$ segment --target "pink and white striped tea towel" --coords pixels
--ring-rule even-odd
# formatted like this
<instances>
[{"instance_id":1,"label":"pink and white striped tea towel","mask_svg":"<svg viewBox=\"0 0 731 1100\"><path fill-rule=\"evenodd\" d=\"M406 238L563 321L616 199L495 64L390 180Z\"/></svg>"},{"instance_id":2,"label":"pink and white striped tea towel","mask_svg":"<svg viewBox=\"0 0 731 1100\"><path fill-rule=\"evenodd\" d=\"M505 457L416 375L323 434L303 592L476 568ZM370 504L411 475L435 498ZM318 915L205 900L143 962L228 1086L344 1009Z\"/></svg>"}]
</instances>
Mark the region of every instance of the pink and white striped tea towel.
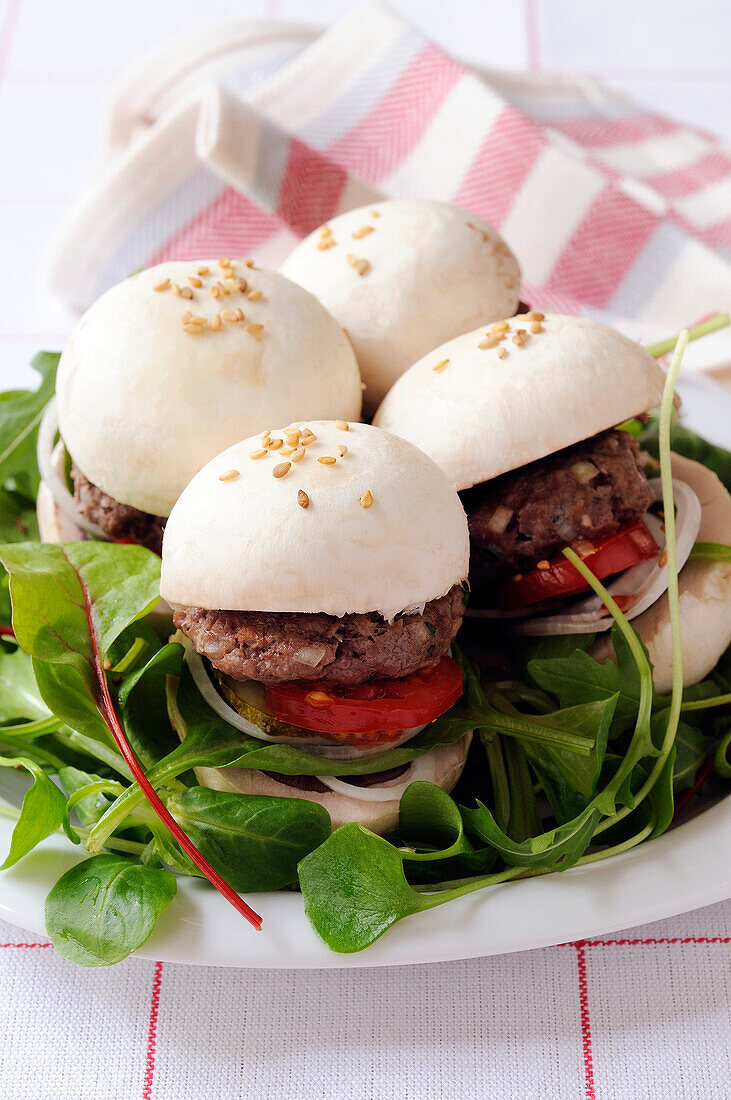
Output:
<instances>
[{"instance_id":1,"label":"pink and white striped tea towel","mask_svg":"<svg viewBox=\"0 0 731 1100\"><path fill-rule=\"evenodd\" d=\"M121 90L110 118L106 165L57 238L49 261L50 283L77 310L135 269L168 259L224 253L256 256L261 263L276 266L300 237L337 213L380 197L417 196L453 201L494 223L521 259L525 281L524 298L540 307L607 319L646 340L731 305L731 152L716 138L650 112L588 80L472 73L380 4L366 4L318 38L308 29L267 24L229 26L180 44L139 67ZM689 356L689 365L724 366L731 361L731 337L718 333Z\"/></svg>"}]
</instances>

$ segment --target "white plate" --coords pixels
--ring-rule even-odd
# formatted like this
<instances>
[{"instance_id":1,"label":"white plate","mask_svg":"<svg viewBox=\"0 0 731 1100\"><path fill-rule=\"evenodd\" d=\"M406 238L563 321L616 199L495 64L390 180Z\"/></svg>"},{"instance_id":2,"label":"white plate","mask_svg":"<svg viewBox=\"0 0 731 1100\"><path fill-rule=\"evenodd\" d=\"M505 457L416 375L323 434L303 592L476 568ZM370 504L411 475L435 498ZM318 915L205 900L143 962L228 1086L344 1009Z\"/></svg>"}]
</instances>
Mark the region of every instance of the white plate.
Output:
<instances>
[{"instance_id":1,"label":"white plate","mask_svg":"<svg viewBox=\"0 0 731 1100\"><path fill-rule=\"evenodd\" d=\"M179 879L178 894L139 956L181 963L242 967L313 968L411 964L474 957L544 946L578 938L590 938L615 930L663 918L731 897L731 861L718 857L731 846L731 796L675 830L608 861L558 874L489 888L401 922L368 950L355 955L332 954L312 931L304 915L300 897L294 893L257 894L246 898L263 917L263 931L257 934L214 890L195 879ZM14 868L0 873L0 918L36 933L44 934L44 898L57 877L86 854L56 834ZM688 405L688 425L725 446L731 420L731 393L706 378L689 375L683 378L680 389ZM0 817L0 853L8 850L13 822Z\"/></svg>"}]
</instances>

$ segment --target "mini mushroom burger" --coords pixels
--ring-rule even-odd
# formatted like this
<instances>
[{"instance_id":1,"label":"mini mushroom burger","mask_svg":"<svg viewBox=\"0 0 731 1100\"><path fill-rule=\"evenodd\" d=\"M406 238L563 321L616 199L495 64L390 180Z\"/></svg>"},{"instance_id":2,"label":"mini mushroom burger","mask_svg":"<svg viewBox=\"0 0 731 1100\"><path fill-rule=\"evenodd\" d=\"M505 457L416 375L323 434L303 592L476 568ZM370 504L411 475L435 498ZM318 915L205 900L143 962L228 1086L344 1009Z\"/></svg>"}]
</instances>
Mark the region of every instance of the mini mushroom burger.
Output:
<instances>
[{"instance_id":1,"label":"mini mushroom burger","mask_svg":"<svg viewBox=\"0 0 731 1100\"><path fill-rule=\"evenodd\" d=\"M334 826L356 820L377 832L395 828L401 794L412 781L422 778L450 791L461 773L471 736L439 735L433 724L462 694L462 674L448 651L462 620L469 555L467 520L457 494L439 468L412 444L371 426L344 421L308 421L255 436L226 450L195 475L171 512L164 536L161 592L173 609L177 638L185 644L187 671L208 705L233 728L258 740L294 746L310 764L305 775L249 768L197 769L200 783L220 790L306 798L324 805ZM272 439L283 440L278 452L270 449Z\"/></svg>"},{"instance_id":2,"label":"mini mushroom burger","mask_svg":"<svg viewBox=\"0 0 731 1100\"><path fill-rule=\"evenodd\" d=\"M378 410L374 422L418 445L442 467L459 491L468 516L471 542L469 615L499 622L502 628L533 635L593 633L609 630L613 619L562 551L570 546L605 585L648 646L660 691L671 682L665 539L659 473L622 423L643 415L661 400L665 374L648 352L613 329L593 321L532 311L462 336L431 352L399 379ZM686 684L698 681L713 668L731 637L731 567L722 563L689 562L680 579ZM719 541L729 541L731 521L729 495L713 473L695 462L673 456L678 566L683 567L700 530L713 530ZM599 651L607 656L610 648L606 641Z\"/></svg>"},{"instance_id":3,"label":"mini mushroom burger","mask_svg":"<svg viewBox=\"0 0 731 1100\"><path fill-rule=\"evenodd\" d=\"M55 400L49 407L39 433L39 463L43 480L37 506L42 539L53 542L88 538L138 543L160 553L164 524L175 501L192 476L219 451L270 422L287 421L296 415L358 418L361 405L361 381L352 348L336 322L310 293L277 273L225 257L219 260L166 262L131 276L105 293L79 321L60 359Z\"/></svg>"},{"instance_id":4,"label":"mini mushroom burger","mask_svg":"<svg viewBox=\"0 0 731 1100\"><path fill-rule=\"evenodd\" d=\"M420 357L449 338L517 311L521 273L517 259L496 231L480 218L455 206L432 201L396 199L342 213L299 243L281 267L283 273L315 294L347 332L356 353L365 385L365 411L371 414L398 377Z\"/></svg>"}]
</instances>

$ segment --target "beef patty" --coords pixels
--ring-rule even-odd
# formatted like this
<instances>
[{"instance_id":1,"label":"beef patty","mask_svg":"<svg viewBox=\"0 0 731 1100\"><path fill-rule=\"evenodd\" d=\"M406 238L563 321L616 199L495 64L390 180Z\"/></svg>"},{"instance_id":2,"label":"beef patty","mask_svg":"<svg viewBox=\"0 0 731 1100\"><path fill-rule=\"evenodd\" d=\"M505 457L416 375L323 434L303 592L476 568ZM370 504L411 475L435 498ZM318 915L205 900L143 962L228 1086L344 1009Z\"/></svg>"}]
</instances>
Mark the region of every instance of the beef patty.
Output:
<instances>
[{"instance_id":1,"label":"beef patty","mask_svg":"<svg viewBox=\"0 0 731 1100\"><path fill-rule=\"evenodd\" d=\"M612 429L463 492L461 497L468 516L471 544L470 579L475 587L502 581L517 573L524 573L542 559L550 559L567 546L604 537L616 531L620 526L646 511L654 498L639 460L639 446L629 432Z\"/></svg>"},{"instance_id":2,"label":"beef patty","mask_svg":"<svg viewBox=\"0 0 731 1100\"><path fill-rule=\"evenodd\" d=\"M227 611L188 607L174 612L174 624L190 638L196 650L223 673L237 680L254 680L267 684L298 680L322 680L345 686L355 686L376 678L400 678L422 669L435 667L447 651L462 622L465 594L461 585L455 585L445 596L427 603L422 614L400 614L390 623L375 613L346 615L339 618L324 614Z\"/></svg>"},{"instance_id":3,"label":"beef patty","mask_svg":"<svg viewBox=\"0 0 731 1100\"><path fill-rule=\"evenodd\" d=\"M74 483L74 498L78 511L99 527L114 541L130 541L146 547L161 556L162 540L166 518L149 514L117 501L87 479L75 464L71 466L71 476Z\"/></svg>"}]
</instances>

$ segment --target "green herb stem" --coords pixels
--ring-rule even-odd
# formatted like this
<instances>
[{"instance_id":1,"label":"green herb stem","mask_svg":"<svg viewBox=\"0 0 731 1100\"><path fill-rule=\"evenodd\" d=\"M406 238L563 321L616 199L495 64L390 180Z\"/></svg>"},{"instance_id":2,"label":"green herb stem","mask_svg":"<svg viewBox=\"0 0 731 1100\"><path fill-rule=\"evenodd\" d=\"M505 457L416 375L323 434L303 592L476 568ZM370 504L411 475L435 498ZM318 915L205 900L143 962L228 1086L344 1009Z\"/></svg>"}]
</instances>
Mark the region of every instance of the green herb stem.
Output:
<instances>
[{"instance_id":1,"label":"green herb stem","mask_svg":"<svg viewBox=\"0 0 731 1100\"><path fill-rule=\"evenodd\" d=\"M702 699L682 703L681 708L681 712L701 710L724 706L731 704L731 692Z\"/></svg>"},{"instance_id":2,"label":"green herb stem","mask_svg":"<svg viewBox=\"0 0 731 1100\"><path fill-rule=\"evenodd\" d=\"M722 543L712 542L697 542L690 551L689 560L731 562L731 546Z\"/></svg>"},{"instance_id":3,"label":"green herb stem","mask_svg":"<svg viewBox=\"0 0 731 1100\"><path fill-rule=\"evenodd\" d=\"M731 320L727 312L720 312L702 323L688 330L682 330L688 333L686 343L710 334L730 324ZM680 339L682 333L667 338L647 347L648 354L656 358L674 350Z\"/></svg>"},{"instance_id":4,"label":"green herb stem","mask_svg":"<svg viewBox=\"0 0 731 1100\"><path fill-rule=\"evenodd\" d=\"M49 733L56 732L60 727L62 723L54 716L43 719L10 725L0 726L0 735L4 738L19 736L27 738L40 736Z\"/></svg>"}]
</instances>

